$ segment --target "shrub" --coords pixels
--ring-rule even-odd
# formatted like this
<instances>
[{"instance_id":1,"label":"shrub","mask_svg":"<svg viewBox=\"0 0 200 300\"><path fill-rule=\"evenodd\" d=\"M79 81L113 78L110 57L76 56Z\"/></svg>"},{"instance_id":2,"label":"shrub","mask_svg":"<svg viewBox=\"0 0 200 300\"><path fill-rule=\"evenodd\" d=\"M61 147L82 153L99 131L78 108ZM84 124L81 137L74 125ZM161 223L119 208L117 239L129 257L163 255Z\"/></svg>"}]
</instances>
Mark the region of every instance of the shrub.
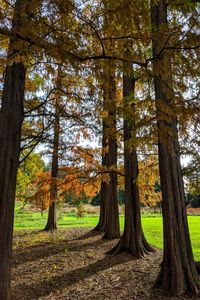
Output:
<instances>
[{"instance_id":1,"label":"shrub","mask_svg":"<svg viewBox=\"0 0 200 300\"><path fill-rule=\"evenodd\" d=\"M85 213L84 208L82 202L80 202L77 207L77 217L82 218L83 217Z\"/></svg>"}]
</instances>

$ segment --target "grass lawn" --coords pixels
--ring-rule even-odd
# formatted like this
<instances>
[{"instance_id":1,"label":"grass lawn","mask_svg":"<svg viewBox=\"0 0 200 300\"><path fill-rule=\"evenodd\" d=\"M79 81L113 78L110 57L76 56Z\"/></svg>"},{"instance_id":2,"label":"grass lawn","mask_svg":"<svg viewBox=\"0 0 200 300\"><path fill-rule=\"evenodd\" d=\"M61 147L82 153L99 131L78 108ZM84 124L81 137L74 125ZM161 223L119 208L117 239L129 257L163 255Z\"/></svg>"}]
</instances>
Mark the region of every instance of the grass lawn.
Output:
<instances>
[{"instance_id":1,"label":"grass lawn","mask_svg":"<svg viewBox=\"0 0 200 300\"><path fill-rule=\"evenodd\" d=\"M15 229L42 229L46 224L47 216L47 212L44 212L43 216L38 212L24 211L17 207L15 214ZM151 244L161 249L162 247L162 220L161 216L143 216L142 219L143 228L147 239ZM58 227L64 228L67 227L93 227L97 224L98 220L98 216L89 214L84 216L83 218L77 218L75 214L66 214L66 215L58 213ZM200 260L200 216L189 216L188 219L194 254L196 260ZM123 216L120 216L120 222L121 230L123 230L124 218Z\"/></svg>"}]
</instances>

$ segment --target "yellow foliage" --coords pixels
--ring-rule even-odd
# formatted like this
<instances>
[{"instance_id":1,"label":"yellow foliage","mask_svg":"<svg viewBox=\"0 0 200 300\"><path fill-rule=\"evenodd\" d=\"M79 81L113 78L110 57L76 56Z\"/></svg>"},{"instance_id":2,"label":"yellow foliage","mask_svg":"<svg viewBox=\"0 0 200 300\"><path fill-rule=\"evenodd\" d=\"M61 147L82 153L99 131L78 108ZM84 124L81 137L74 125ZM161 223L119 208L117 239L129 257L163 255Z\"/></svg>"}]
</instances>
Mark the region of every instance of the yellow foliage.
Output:
<instances>
[{"instance_id":1,"label":"yellow foliage","mask_svg":"<svg viewBox=\"0 0 200 300\"><path fill-rule=\"evenodd\" d=\"M147 159L139 163L139 172L138 181L140 193L140 200L143 205L148 206L156 206L158 202L162 201L161 200L161 192L155 190L155 185L159 183L159 173L158 164L157 160L150 158Z\"/></svg>"}]
</instances>

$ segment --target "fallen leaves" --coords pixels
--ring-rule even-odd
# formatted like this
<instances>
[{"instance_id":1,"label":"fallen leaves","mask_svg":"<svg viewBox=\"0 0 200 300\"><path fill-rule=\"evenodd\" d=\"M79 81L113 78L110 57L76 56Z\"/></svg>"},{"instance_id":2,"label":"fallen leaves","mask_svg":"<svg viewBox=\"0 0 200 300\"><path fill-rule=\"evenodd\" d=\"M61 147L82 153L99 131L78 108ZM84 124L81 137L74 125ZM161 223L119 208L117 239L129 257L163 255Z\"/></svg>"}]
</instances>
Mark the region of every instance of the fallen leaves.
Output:
<instances>
[{"instance_id":1,"label":"fallen leaves","mask_svg":"<svg viewBox=\"0 0 200 300\"><path fill-rule=\"evenodd\" d=\"M14 300L32 300L36 299L45 300L59 300L63 299L68 300L126 300L132 299L143 300L164 300L170 299L162 295L160 291L153 288L157 276L159 271L159 267L163 254L159 251L140 260L133 257L127 254L122 254L115 256L111 256L105 255L106 251L112 247L116 242L101 239L101 236L91 232L86 228L71 228L67 229L58 230L54 233L41 232L35 231L16 231L14 239L14 248L12 274L12 291ZM184 300L195 299L190 297L181 297L176 299Z\"/></svg>"}]
</instances>

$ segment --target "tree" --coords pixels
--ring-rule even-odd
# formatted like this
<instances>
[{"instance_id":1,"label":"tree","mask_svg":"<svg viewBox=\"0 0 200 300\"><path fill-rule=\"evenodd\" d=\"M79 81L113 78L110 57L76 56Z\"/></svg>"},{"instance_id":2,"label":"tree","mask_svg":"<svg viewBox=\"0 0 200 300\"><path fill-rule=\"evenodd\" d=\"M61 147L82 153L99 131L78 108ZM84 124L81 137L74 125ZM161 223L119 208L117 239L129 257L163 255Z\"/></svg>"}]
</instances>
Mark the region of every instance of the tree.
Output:
<instances>
[{"instance_id":1,"label":"tree","mask_svg":"<svg viewBox=\"0 0 200 300\"><path fill-rule=\"evenodd\" d=\"M108 185L102 175L101 181L100 196L100 212L98 224L96 226L93 230L95 231L104 232L106 231L106 213L110 213L106 211L106 200L108 189ZM106 145L107 147L106 128L106 123L103 117L102 124L102 167L103 169L106 168L107 154ZM105 106L105 98L103 101ZM105 92L103 96L104 98L105 96Z\"/></svg>"},{"instance_id":2,"label":"tree","mask_svg":"<svg viewBox=\"0 0 200 300\"><path fill-rule=\"evenodd\" d=\"M48 214L48 218L47 223L44 229L46 231L53 230L57 229L56 218L56 209L57 187L58 168L59 148L60 126L60 115L62 111L61 112L60 105L60 94L59 90L61 87L61 71L59 66L58 70L57 81L57 90L55 97L55 117L54 124L53 145L52 161L51 172L51 179L50 190L50 200Z\"/></svg>"},{"instance_id":3,"label":"tree","mask_svg":"<svg viewBox=\"0 0 200 300\"><path fill-rule=\"evenodd\" d=\"M39 171L43 171L45 167L44 161L43 161L40 153L33 152L31 153L26 157L26 156L29 152L29 150L27 150L22 153L22 151L20 155L22 161L21 162L18 169L17 177L16 196L16 200L22 201L24 205L26 201L28 196L29 196L29 192L28 188L31 183L34 179L36 175Z\"/></svg>"},{"instance_id":4,"label":"tree","mask_svg":"<svg viewBox=\"0 0 200 300\"><path fill-rule=\"evenodd\" d=\"M79 218L83 218L84 216L85 211L84 210L83 204L84 203L80 202L77 207L77 217Z\"/></svg>"},{"instance_id":5,"label":"tree","mask_svg":"<svg viewBox=\"0 0 200 300\"><path fill-rule=\"evenodd\" d=\"M110 239L119 237L119 215L118 211L117 190L117 175L116 171L117 163L117 151L116 118L116 86L113 67L111 70L111 66L106 66L104 61L103 76L110 79L106 82L104 77L100 79L103 80L102 88L103 94L103 101L102 124L102 169L101 184L100 195L101 199L100 204L100 213L98 225L94 228L95 232L96 230L104 233L104 237Z\"/></svg>"},{"instance_id":6,"label":"tree","mask_svg":"<svg viewBox=\"0 0 200 300\"><path fill-rule=\"evenodd\" d=\"M200 206L200 194L192 194L188 193L187 195L186 193L187 206L194 208L199 208Z\"/></svg>"},{"instance_id":7,"label":"tree","mask_svg":"<svg viewBox=\"0 0 200 300\"><path fill-rule=\"evenodd\" d=\"M125 190L125 223L124 230L123 234L118 243L114 248L109 251L109 253L116 254L123 252L129 252L134 256L138 258L142 258L146 254L153 252L153 248L149 246L144 236L142 229L140 209L140 203L139 190L138 179L139 171L137 154L136 141L136 112L134 100L134 93L135 79L133 73L132 63L124 63L123 85L124 107L124 156Z\"/></svg>"},{"instance_id":8,"label":"tree","mask_svg":"<svg viewBox=\"0 0 200 300\"><path fill-rule=\"evenodd\" d=\"M106 184L107 186L104 191L102 195L105 199L104 201L105 209L104 219L105 218L104 234L103 238L112 239L120 237L119 217L117 195L117 175L116 171L117 165L117 146L116 111L116 87L115 76L113 68L109 65L106 73L107 77L107 83L105 83L105 111L107 115L105 122L106 126L105 133L106 143L106 147L108 147L107 153L105 155L105 164L108 169L108 174L109 178Z\"/></svg>"},{"instance_id":9,"label":"tree","mask_svg":"<svg viewBox=\"0 0 200 300\"><path fill-rule=\"evenodd\" d=\"M194 261L189 232L185 204L185 198L184 187L180 162L180 153L178 137L177 122L177 116L174 111L174 95L171 63L170 52L164 48L169 38L169 29L167 21L167 9L168 1L164 0L160 0L157 4L152 0L151 7L151 17L153 37L153 66L156 106L158 137L159 162L162 196L163 222L164 238L164 249L163 260L160 273L157 282L158 286L163 289L166 293L176 296L182 294L187 291L191 291L195 294L199 294L200 290L200 283Z\"/></svg>"},{"instance_id":10,"label":"tree","mask_svg":"<svg viewBox=\"0 0 200 300\"><path fill-rule=\"evenodd\" d=\"M185 175L187 182L187 186L186 184L187 191L190 196L194 195L194 203L195 201L195 196L200 195L200 156L198 155L193 155L192 159L187 166L183 169L184 177ZM196 198L197 202L198 204L198 200Z\"/></svg>"},{"instance_id":11,"label":"tree","mask_svg":"<svg viewBox=\"0 0 200 300\"><path fill-rule=\"evenodd\" d=\"M108 177L107 181L102 175L101 187L100 194L101 194L100 213L99 221L94 230L98 230L104 233L104 238L111 239L118 238L120 235L119 216L117 196L117 175L116 171L117 165L117 102L116 67L115 64L105 60L103 66L102 78L103 102L102 134L102 166L105 170L103 171L108 171ZM104 16L102 29L104 37L107 38L108 32L114 25L110 23L112 14L106 13ZM112 7L112 2L103 1L103 5L104 9L109 11L110 7ZM114 47L113 42L107 41L103 47L103 52L106 49L111 49L112 45Z\"/></svg>"},{"instance_id":12,"label":"tree","mask_svg":"<svg viewBox=\"0 0 200 300\"><path fill-rule=\"evenodd\" d=\"M23 46L19 41L17 37L11 37L8 52L8 61L5 72L5 77L0 114L0 140L1 140L0 155L0 235L0 298L5 300L10 299L10 263L12 248L13 225L14 215L15 194L16 186L17 170L19 161L20 149L20 139L21 127L23 119L23 111L24 89L25 84L26 68L24 64L24 52L27 44ZM28 5L28 1L16 0L12 25L12 30L19 31L28 26L29 22L30 7Z\"/></svg>"},{"instance_id":13,"label":"tree","mask_svg":"<svg viewBox=\"0 0 200 300\"><path fill-rule=\"evenodd\" d=\"M63 166L58 168L57 173L57 177L52 177L52 171L39 172L35 178L32 183L32 192L30 195L28 200L32 203L37 207L43 210L48 208L51 204L52 196L51 194L52 184L56 184L56 193L57 197L53 199L55 202L59 201L60 203L65 201L66 197L70 198L71 203L77 205L81 201L85 200L90 201L96 194L99 190L99 178L95 176L94 178L89 175L91 166L95 164L95 160L91 156L91 149L89 155L85 149L81 148L80 152L82 157L80 158L81 160L80 165L74 166Z\"/></svg>"}]
</instances>

